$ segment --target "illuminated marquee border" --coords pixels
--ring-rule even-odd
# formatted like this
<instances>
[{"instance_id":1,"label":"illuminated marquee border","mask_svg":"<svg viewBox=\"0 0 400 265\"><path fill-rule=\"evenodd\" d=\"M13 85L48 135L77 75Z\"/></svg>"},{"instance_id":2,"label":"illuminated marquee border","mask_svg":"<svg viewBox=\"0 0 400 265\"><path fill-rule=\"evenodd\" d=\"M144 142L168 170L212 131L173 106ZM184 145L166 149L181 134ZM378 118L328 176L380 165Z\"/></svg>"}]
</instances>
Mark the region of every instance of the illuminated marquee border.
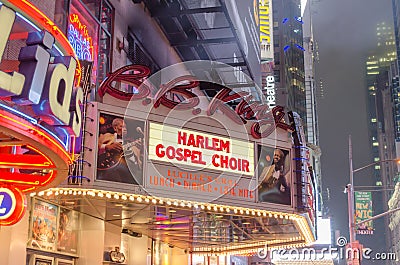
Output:
<instances>
[{"instance_id":1,"label":"illuminated marquee border","mask_svg":"<svg viewBox=\"0 0 400 265\"><path fill-rule=\"evenodd\" d=\"M30 197L38 196L48 199L63 195L81 197L88 197L109 200L122 203L127 201L151 205L172 205L177 208L202 210L210 212L221 213L233 213L237 215L256 217L272 217L282 219L292 220L299 232L301 236L291 238L288 240L276 239L268 241L261 241L257 243L243 244L243 245L227 247L203 247L193 249L193 253L200 254L210 255L210 253L225 254L237 254L253 252L254 253L267 244L269 247L278 246L283 248L294 247L303 247L313 243L315 239L313 234L309 227L307 218L299 214L273 211L233 206L199 202L184 200L173 199L142 195L117 192L93 189L77 188L52 188L36 193L31 193Z\"/></svg>"}]
</instances>

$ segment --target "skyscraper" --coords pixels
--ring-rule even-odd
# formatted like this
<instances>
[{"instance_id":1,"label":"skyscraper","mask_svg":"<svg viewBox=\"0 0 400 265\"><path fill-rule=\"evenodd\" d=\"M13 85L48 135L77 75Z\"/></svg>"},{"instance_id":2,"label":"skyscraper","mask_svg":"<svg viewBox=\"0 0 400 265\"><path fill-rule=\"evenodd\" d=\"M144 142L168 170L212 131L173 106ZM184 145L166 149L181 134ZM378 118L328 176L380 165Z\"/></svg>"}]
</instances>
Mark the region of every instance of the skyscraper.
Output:
<instances>
[{"instance_id":1,"label":"skyscraper","mask_svg":"<svg viewBox=\"0 0 400 265\"><path fill-rule=\"evenodd\" d=\"M387 22L377 23L376 34L377 41L375 49L368 54L366 65L366 77L367 99L369 134L371 151L373 162L384 161L396 158L395 140L392 105L392 95L389 83L389 75L391 64L395 59L395 44L393 32L393 27ZM390 197L390 188L393 187L393 180L397 170L393 162L389 161L375 164L373 172L372 186L379 191L373 193L374 207L374 215L387 211L387 203ZM390 232L388 228L389 220L387 216L374 222L374 226L376 235L372 236L371 245L373 240L373 242L384 249L389 249L391 244L390 236ZM384 237L380 236L385 233Z\"/></svg>"},{"instance_id":2,"label":"skyscraper","mask_svg":"<svg viewBox=\"0 0 400 265\"><path fill-rule=\"evenodd\" d=\"M306 121L306 100L305 83L304 62L303 29L302 27L304 23L301 17L300 0L274 0L272 5L273 9L273 22L274 60L275 60L274 75L277 88L285 95L283 104L300 115Z\"/></svg>"}]
</instances>

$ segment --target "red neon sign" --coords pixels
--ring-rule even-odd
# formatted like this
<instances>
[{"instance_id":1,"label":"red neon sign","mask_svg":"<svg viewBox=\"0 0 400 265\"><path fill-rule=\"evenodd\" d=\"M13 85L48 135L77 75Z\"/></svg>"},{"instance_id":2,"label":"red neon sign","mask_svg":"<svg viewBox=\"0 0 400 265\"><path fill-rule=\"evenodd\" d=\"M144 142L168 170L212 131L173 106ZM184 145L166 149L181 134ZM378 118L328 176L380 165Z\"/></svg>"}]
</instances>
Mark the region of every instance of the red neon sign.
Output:
<instances>
[{"instance_id":1,"label":"red neon sign","mask_svg":"<svg viewBox=\"0 0 400 265\"><path fill-rule=\"evenodd\" d=\"M0 225L12 225L20 221L24 214L26 209L26 199L24 194L17 188L10 186L6 186L4 187L0 187Z\"/></svg>"},{"instance_id":2,"label":"red neon sign","mask_svg":"<svg viewBox=\"0 0 400 265\"><path fill-rule=\"evenodd\" d=\"M294 131L294 126L287 124L284 120L285 113L283 107L277 106L270 110L268 104L253 101L253 97L247 92L235 92L227 87L223 87L211 100L207 108L207 115L211 116L218 110L237 124L245 124L251 120L253 123L251 127L251 135L257 139L268 137L277 127L290 131ZM121 68L110 74L99 87L99 95L102 97L107 93L116 98L127 101L134 100L143 100L143 105L151 104L151 99L147 98L150 93L150 88L142 81L150 75L150 71L148 67L140 65L129 65ZM200 110L195 108L199 105L199 97L189 90L199 85L199 81L194 76L183 76L172 80L166 84L161 85L157 93L154 98L154 107L156 108L162 105L168 108L173 109L186 110L193 109L193 115L200 114ZM137 93L128 93L117 89L112 86L112 82L119 82L135 86L140 91ZM175 98L171 99L166 95L171 92L179 95L183 98L180 102ZM229 101L241 99L240 103L234 108L227 104ZM131 70L132 73L125 74Z\"/></svg>"},{"instance_id":3,"label":"red neon sign","mask_svg":"<svg viewBox=\"0 0 400 265\"><path fill-rule=\"evenodd\" d=\"M73 47L76 53L78 58L82 60L92 61L94 54L93 41L88 32L87 26L82 23L79 18L78 14L71 14L69 17L70 25L68 29L68 39L70 43Z\"/></svg>"}]
</instances>

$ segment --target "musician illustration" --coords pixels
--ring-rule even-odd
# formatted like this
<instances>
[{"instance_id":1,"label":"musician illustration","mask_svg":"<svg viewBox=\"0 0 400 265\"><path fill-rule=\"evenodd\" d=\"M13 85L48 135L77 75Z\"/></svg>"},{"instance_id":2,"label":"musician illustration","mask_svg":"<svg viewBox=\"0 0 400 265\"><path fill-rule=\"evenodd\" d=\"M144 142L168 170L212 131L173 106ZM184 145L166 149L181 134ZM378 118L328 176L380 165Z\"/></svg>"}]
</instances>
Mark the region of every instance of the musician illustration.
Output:
<instances>
[{"instance_id":1,"label":"musician illustration","mask_svg":"<svg viewBox=\"0 0 400 265\"><path fill-rule=\"evenodd\" d=\"M259 197L259 201L264 202L268 202L284 204L290 204L291 197L290 196L290 175L289 166L285 165L285 161L286 155L283 150L279 149L275 149L273 157L272 164L263 168L259 168L259 180L260 182L258 190ZM267 154L266 161L270 160Z\"/></svg>"},{"instance_id":2,"label":"musician illustration","mask_svg":"<svg viewBox=\"0 0 400 265\"><path fill-rule=\"evenodd\" d=\"M111 125L113 133L109 130L99 135L98 148L97 179L134 184L142 184L143 164L143 138L144 136L142 128L144 123L140 122L141 126L137 126L135 133L128 133L126 125L123 119L110 115L105 114L100 118L112 118L112 122ZM110 127L108 123L103 125Z\"/></svg>"}]
</instances>

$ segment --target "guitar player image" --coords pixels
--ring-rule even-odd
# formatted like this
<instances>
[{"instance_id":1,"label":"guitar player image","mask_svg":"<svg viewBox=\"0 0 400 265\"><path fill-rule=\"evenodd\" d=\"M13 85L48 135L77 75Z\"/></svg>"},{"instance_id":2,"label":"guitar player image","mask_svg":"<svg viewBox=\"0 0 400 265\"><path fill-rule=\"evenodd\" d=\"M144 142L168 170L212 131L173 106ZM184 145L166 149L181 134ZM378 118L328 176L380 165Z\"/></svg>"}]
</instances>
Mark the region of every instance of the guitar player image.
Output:
<instances>
[{"instance_id":1,"label":"guitar player image","mask_svg":"<svg viewBox=\"0 0 400 265\"><path fill-rule=\"evenodd\" d=\"M144 122L132 120L132 124L129 120L127 125L122 118L107 114L101 114L100 119L100 132L98 142L97 179L118 182L133 184L143 184L143 140L144 134L143 132Z\"/></svg>"}]
</instances>

